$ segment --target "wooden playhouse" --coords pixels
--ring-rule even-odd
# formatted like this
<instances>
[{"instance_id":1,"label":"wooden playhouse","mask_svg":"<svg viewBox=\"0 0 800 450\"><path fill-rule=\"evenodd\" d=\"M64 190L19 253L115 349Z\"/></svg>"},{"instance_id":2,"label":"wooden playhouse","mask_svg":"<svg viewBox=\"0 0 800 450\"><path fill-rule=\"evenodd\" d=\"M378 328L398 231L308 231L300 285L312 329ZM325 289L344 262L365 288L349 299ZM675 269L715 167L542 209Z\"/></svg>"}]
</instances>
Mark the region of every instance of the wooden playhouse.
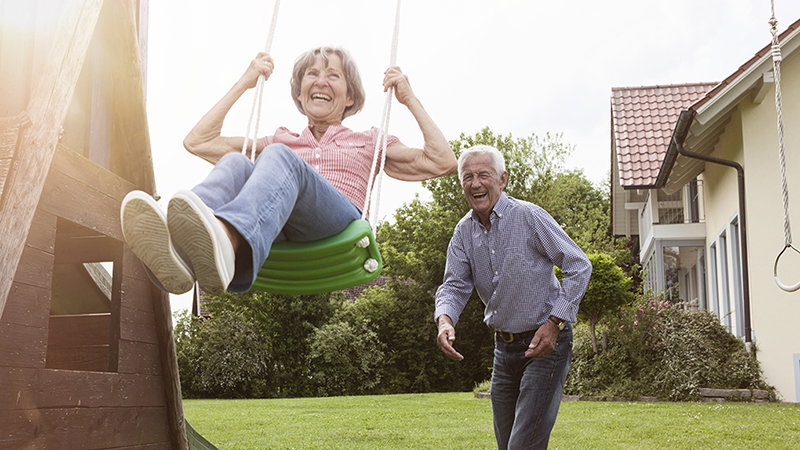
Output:
<instances>
[{"instance_id":1,"label":"wooden playhouse","mask_svg":"<svg viewBox=\"0 0 800 450\"><path fill-rule=\"evenodd\" d=\"M129 190L140 189L154 194L155 186L145 107L145 72L147 0L0 0L0 449L188 449L168 296L151 285L140 263L123 242L119 220L120 202Z\"/></svg>"}]
</instances>

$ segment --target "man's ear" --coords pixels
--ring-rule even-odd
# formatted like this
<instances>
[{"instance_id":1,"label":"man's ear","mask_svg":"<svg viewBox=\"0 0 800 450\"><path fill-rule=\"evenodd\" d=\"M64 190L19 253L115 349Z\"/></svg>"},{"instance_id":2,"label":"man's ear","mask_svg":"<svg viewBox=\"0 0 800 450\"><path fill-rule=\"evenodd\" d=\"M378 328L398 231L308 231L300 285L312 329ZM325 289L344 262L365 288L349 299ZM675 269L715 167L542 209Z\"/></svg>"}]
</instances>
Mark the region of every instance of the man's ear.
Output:
<instances>
[{"instance_id":1,"label":"man's ear","mask_svg":"<svg viewBox=\"0 0 800 450\"><path fill-rule=\"evenodd\" d=\"M505 188L508 176L508 175L507 171L504 171L501 175L500 177L499 184L501 188L501 189Z\"/></svg>"}]
</instances>

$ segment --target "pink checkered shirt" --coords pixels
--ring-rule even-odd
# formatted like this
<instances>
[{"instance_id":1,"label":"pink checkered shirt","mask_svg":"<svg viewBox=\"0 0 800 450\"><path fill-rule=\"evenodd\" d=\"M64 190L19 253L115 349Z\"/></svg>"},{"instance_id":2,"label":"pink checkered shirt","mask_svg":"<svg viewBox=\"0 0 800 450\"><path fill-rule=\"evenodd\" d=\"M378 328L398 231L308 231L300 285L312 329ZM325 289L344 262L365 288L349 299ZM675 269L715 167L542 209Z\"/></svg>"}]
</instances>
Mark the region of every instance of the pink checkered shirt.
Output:
<instances>
[{"instance_id":1,"label":"pink checkered shirt","mask_svg":"<svg viewBox=\"0 0 800 450\"><path fill-rule=\"evenodd\" d=\"M265 145L276 143L284 144L293 150L304 160L313 167L338 190L341 192L359 208L363 209L366 197L366 191L376 143L380 129L373 127L367 132L355 132L340 124L329 127L321 140L317 142L312 133L310 127L306 127L300 135L282 127L278 128L273 136L267 136L262 139ZM387 147L399 141L397 137L391 135L387 137Z\"/></svg>"}]
</instances>

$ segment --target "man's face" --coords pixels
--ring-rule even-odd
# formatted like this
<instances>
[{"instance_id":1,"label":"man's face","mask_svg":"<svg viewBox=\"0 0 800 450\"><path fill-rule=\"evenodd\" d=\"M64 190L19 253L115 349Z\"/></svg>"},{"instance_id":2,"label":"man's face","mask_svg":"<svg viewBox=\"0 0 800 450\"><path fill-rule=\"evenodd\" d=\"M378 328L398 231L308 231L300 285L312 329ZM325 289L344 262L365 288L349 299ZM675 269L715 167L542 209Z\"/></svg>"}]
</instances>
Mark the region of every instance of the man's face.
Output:
<instances>
[{"instance_id":1,"label":"man's face","mask_svg":"<svg viewBox=\"0 0 800 450\"><path fill-rule=\"evenodd\" d=\"M488 154L478 154L467 157L462 167L461 180L462 190L470 206L479 216L483 222L488 222L490 215L506 184L508 173L504 172L498 176L493 164L492 156Z\"/></svg>"}]
</instances>

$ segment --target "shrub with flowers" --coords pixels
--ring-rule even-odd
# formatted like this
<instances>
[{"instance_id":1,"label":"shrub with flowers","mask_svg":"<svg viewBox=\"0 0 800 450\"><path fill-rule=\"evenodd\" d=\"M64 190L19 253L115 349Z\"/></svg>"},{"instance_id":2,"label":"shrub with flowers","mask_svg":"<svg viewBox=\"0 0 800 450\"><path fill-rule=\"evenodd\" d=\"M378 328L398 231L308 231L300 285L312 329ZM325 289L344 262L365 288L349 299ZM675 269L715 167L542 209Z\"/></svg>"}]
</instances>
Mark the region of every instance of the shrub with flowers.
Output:
<instances>
[{"instance_id":1,"label":"shrub with flowers","mask_svg":"<svg viewBox=\"0 0 800 450\"><path fill-rule=\"evenodd\" d=\"M624 307L607 319L601 328L604 336L602 351L596 356L593 352L586 323L575 327L573 359L565 388L565 394L587 396L614 396L628 398L652 396L665 400L690 400L699 398L699 388L741 389L758 389L775 390L765 383L757 360L754 355L746 352L742 341L730 334L713 314L707 311L687 311L680 305L672 305L657 297L642 294L630 305Z\"/></svg>"}]
</instances>

